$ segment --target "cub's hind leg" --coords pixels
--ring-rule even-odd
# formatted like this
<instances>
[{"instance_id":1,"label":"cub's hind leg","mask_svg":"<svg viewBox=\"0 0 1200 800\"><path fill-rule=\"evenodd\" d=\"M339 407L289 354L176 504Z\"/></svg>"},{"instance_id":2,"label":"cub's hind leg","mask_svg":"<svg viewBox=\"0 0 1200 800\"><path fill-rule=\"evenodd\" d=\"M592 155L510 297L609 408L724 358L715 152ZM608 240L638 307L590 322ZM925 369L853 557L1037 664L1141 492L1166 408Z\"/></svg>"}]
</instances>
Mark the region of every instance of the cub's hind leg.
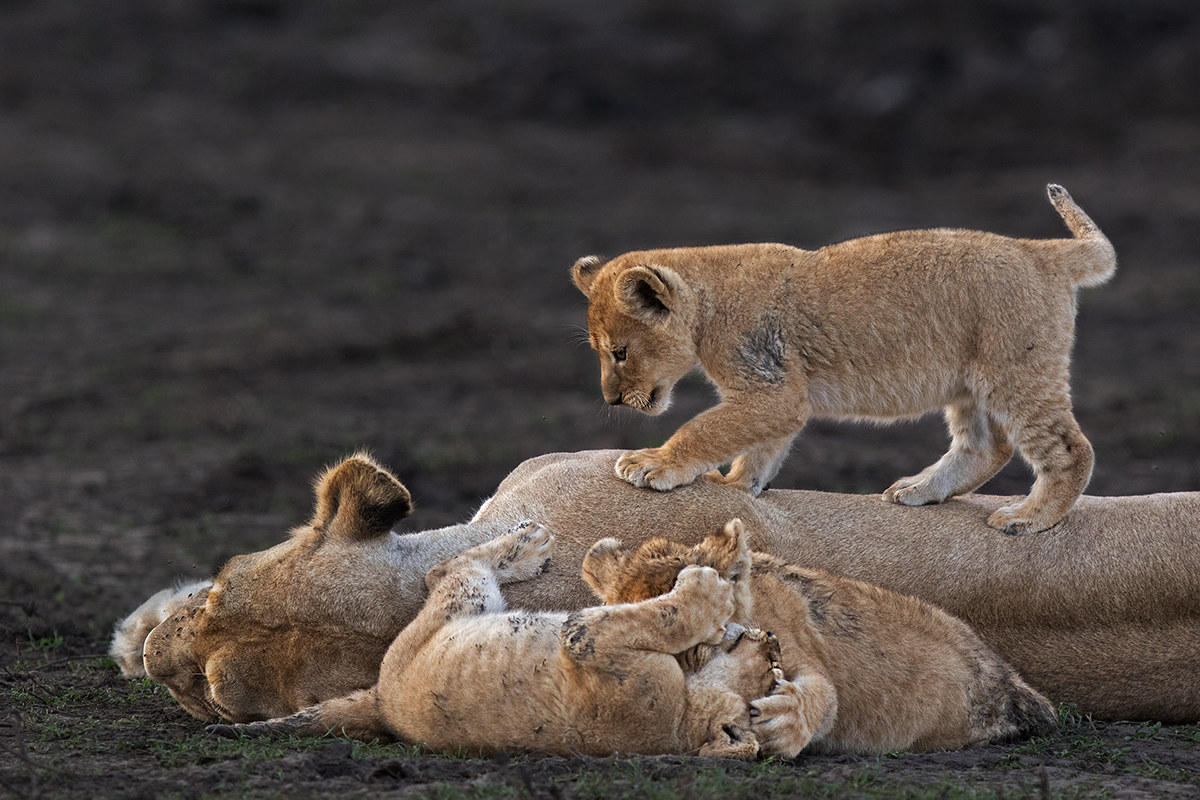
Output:
<instances>
[{"instance_id":1,"label":"cub's hind leg","mask_svg":"<svg viewBox=\"0 0 1200 800\"><path fill-rule=\"evenodd\" d=\"M946 406L945 417L952 439L948 452L938 461L915 476L900 479L884 492L885 498L895 503L912 506L940 503L949 498L975 489L992 477L1011 459L1013 448L1004 429L973 396Z\"/></svg>"},{"instance_id":2,"label":"cub's hind leg","mask_svg":"<svg viewBox=\"0 0 1200 800\"><path fill-rule=\"evenodd\" d=\"M426 574L426 582L430 595L422 609L410 624L402 630L386 652L380 674L398 675L433 635L452 619L502 611L507 607L499 589L500 585L534 577L547 566L553 545L553 535L542 526L525 522L511 532L472 548L437 565Z\"/></svg>"},{"instance_id":3,"label":"cub's hind leg","mask_svg":"<svg viewBox=\"0 0 1200 800\"><path fill-rule=\"evenodd\" d=\"M1034 469L1035 481L1030 493L1023 502L998 509L988 518L988 525L1011 534L1035 533L1048 529L1059 522L1082 493L1090 480L1094 461L1094 450L1082 432L1073 414L1069 397L1064 395L1052 401L1016 406L1010 409L1008 418L1013 438L1021 455Z\"/></svg>"}]
</instances>

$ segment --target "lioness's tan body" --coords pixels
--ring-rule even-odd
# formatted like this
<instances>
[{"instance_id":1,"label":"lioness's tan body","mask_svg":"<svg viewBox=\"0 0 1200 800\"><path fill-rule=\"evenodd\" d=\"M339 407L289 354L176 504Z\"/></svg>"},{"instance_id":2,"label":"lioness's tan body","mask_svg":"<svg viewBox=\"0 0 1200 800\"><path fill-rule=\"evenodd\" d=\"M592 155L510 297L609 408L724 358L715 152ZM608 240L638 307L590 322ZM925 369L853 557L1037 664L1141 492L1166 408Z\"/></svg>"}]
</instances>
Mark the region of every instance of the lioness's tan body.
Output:
<instances>
[{"instance_id":1,"label":"lioness's tan body","mask_svg":"<svg viewBox=\"0 0 1200 800\"><path fill-rule=\"evenodd\" d=\"M1056 702L1069 701L1097 717L1183 721L1200 718L1200 492L1125 497L1082 497L1062 524L1042 536L1012 537L987 527L983 518L1012 498L969 496L928 508L902 508L877 496L770 490L757 499L738 489L702 481L667 493L646 492L613 476L617 450L540 456L516 467L470 523L411 535L331 536L306 525L277 548L233 560L217 578L218 594L181 595L145 643L145 665L193 715L242 721L282 716L319 701L373 685L384 650L425 601L424 574L439 562L531 518L555 531L556 558L544 576L505 588L510 605L518 608L568 610L595 602L578 573L583 556L597 539L613 535L630 545L657 535L692 544L735 516L744 520L752 547L794 564L815 567L921 597L964 619L1034 687ZM130 675L140 670L143 648L136 632L161 617L161 602L134 612L117 631L112 652Z\"/></svg>"},{"instance_id":2,"label":"lioness's tan body","mask_svg":"<svg viewBox=\"0 0 1200 800\"><path fill-rule=\"evenodd\" d=\"M1094 454L1071 412L1069 368L1078 287L1104 283L1117 265L1111 244L1061 187L1049 186L1050 199L1075 236L1067 239L1016 239L978 231L944 229L891 232L809 250L778 243L633 251L608 261L592 256L577 261L572 278L588 299L588 335L599 356L604 399L656 415L667 408L675 382L699 366L717 389L722 402L684 424L660 447L627 452L614 463L617 475L635 485L667 491L730 462L726 481L757 494L777 472L792 441L810 418L893 420L944 409L953 440L947 455L923 472L897 481L885 494L905 506L937 503L981 486L1010 460L1015 445L1034 469L1036 481L1027 499L990 512L989 525L1019 533L1047 530L1061 519L1090 480Z\"/></svg>"}]
</instances>

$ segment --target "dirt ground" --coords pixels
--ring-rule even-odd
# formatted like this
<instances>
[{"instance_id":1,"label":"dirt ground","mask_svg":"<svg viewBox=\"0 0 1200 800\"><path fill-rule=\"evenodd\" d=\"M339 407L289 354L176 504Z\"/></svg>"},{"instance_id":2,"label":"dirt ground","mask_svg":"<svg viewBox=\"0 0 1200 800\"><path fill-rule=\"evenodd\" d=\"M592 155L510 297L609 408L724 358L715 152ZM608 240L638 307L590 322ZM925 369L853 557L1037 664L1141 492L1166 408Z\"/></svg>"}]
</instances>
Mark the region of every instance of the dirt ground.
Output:
<instances>
[{"instance_id":1,"label":"dirt ground","mask_svg":"<svg viewBox=\"0 0 1200 800\"><path fill-rule=\"evenodd\" d=\"M1081 293L1073 383L1078 417L1098 453L1091 494L1200 490L1200 14L1189 0L916 2L739 3L455 1L424 3L251 0L16 0L0 5L0 586L0 786L17 797L391 796L483 797L742 796L1200 796L1200 727L1092 721L1069 714L1059 737L958 753L878 758L814 757L751 766L700 759L451 759L341 742L250 744L211 739L157 686L123 680L103 654L113 621L177 577L204 576L231 555L272 545L309 513L311 476L352 449L368 448L405 480L419 504L407 531L462 521L516 463L544 452L655 444L713 398L701 381L689 380L671 414L652 420L606 409L568 266L580 255L670 245L778 240L810 247L865 233L910 227L963 226L1038 237L1063 233L1042 187L1064 183L1116 244L1121 266L1111 285ZM873 493L937 458L945 444L943 425L936 418L888 428L816 423L801 437L776 486ZM986 490L1020 494L1031 476L1014 462Z\"/></svg>"}]
</instances>

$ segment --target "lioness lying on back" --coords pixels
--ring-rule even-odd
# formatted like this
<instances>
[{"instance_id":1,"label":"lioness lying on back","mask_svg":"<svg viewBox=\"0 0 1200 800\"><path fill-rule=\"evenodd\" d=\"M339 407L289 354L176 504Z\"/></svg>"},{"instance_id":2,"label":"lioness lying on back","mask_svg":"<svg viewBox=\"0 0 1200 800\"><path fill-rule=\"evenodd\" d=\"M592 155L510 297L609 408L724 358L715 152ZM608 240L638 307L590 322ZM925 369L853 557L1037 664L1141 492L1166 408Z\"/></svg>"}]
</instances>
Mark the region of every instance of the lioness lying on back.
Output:
<instances>
[{"instance_id":1,"label":"lioness lying on back","mask_svg":"<svg viewBox=\"0 0 1200 800\"><path fill-rule=\"evenodd\" d=\"M947 229L899 232L856 239L811 252L775 243L630 252L606 263L595 255L580 259L573 268L574 283L589 298L588 323L591 344L600 356L604 399L655 415L667 409L674 384L698 364L717 387L722 403L687 422L662 447L626 452L616 463L616 473L631 484L667 491L732 461L724 480L758 494L778 470L791 443L810 417L898 419L943 408L953 441L946 455L917 475L898 480L884 494L904 506L936 503L979 487L1009 461L1014 442L1037 476L1028 498L990 514L988 525L1014 533L1043 531L1060 521L1092 476L1093 452L1072 414L1068 377L1077 287L1100 285L1114 274L1116 262L1111 244L1061 186L1049 185L1048 195L1075 238L1050 240L1013 239L982 232Z\"/></svg>"},{"instance_id":2,"label":"lioness lying on back","mask_svg":"<svg viewBox=\"0 0 1200 800\"><path fill-rule=\"evenodd\" d=\"M761 742L752 729L748 704L769 694L783 676L778 667L779 641L762 632L740 629L734 636L723 636L736 607L733 586L707 566L680 570L663 595L613 608L587 608L571 613L506 611L499 585L535 577L547 567L552 538L542 526L526 524L513 532L477 546L434 567L425 577L431 595L420 612L387 649L375 687L315 705L286 718L209 729L221 734L322 735L331 732L362 739L394 737L445 752L533 751L557 754L680 753L750 758L758 754ZM701 653L685 670L675 656L684 651Z\"/></svg>"},{"instance_id":3,"label":"lioness lying on back","mask_svg":"<svg viewBox=\"0 0 1200 800\"><path fill-rule=\"evenodd\" d=\"M1031 688L963 622L919 599L818 570L793 566L763 553L750 553L742 521L735 519L691 548L659 537L627 550L615 538L598 541L583 561L583 577L607 604L643 602L670 590L682 570L707 565L737 586L735 622L773 631L780 641L783 677L772 696L755 701L751 713L763 715L754 728L761 736L770 738L775 751L790 758L806 748L831 752L881 753L894 750L934 751L1048 733L1057 725L1052 703Z\"/></svg>"}]
</instances>

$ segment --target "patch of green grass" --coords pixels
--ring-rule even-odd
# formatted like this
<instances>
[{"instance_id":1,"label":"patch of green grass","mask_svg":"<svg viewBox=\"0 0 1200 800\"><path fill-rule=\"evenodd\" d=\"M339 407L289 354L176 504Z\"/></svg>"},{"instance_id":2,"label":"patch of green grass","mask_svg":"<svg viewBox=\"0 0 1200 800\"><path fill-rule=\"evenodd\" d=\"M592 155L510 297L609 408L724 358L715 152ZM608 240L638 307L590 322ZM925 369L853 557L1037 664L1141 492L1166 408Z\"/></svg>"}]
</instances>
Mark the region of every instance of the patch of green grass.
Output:
<instances>
[{"instance_id":1,"label":"patch of green grass","mask_svg":"<svg viewBox=\"0 0 1200 800\"><path fill-rule=\"evenodd\" d=\"M1157 780L1179 783L1188 783L1193 784L1200 783L1200 776L1191 770L1166 766L1151 760L1145 760L1140 764L1129 767L1126 771L1130 773Z\"/></svg>"},{"instance_id":2,"label":"patch of green grass","mask_svg":"<svg viewBox=\"0 0 1200 800\"><path fill-rule=\"evenodd\" d=\"M1174 739L1185 742L1194 743L1200 743L1200 725L1179 725L1170 728L1171 735Z\"/></svg>"}]
</instances>

